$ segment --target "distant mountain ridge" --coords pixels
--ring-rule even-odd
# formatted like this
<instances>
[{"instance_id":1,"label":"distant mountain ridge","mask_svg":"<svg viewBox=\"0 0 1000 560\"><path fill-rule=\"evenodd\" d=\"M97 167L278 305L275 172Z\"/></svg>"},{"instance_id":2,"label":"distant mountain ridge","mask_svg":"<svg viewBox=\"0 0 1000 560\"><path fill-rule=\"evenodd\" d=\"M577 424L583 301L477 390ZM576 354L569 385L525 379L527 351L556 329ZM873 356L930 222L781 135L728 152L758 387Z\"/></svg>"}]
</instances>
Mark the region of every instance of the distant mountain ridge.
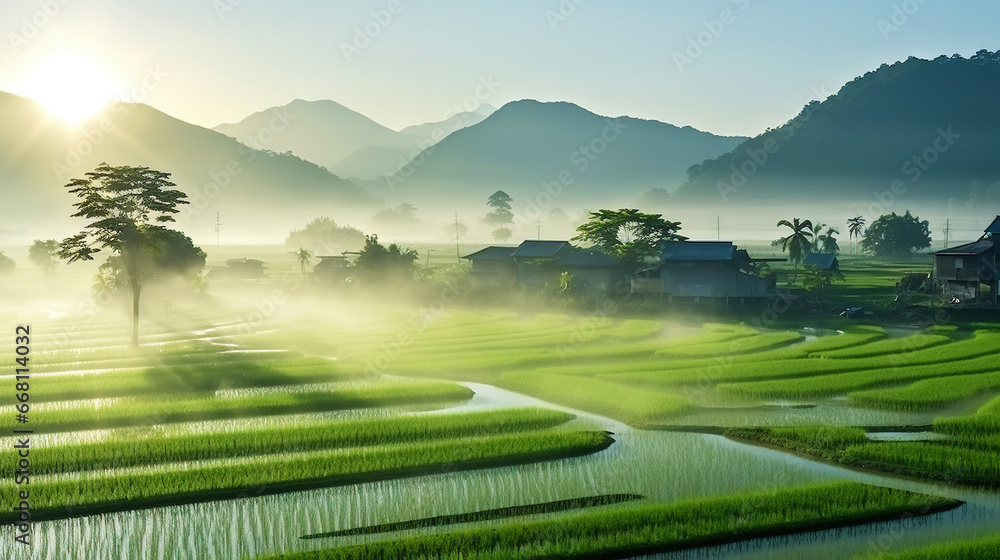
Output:
<instances>
[{"instance_id":1,"label":"distant mountain ridge","mask_svg":"<svg viewBox=\"0 0 1000 560\"><path fill-rule=\"evenodd\" d=\"M970 58L942 56L932 60L914 58L878 68L844 85L838 93L821 102L810 103L790 122L748 140L731 152L690 168L689 179L672 199L676 202L766 202L796 198L817 201L832 200L864 206L880 199L905 195L908 202L972 201L978 197L976 184L991 185L1000 179L1000 106L995 99L1000 87L1000 52L981 51Z\"/></svg>"},{"instance_id":2,"label":"distant mountain ridge","mask_svg":"<svg viewBox=\"0 0 1000 560\"><path fill-rule=\"evenodd\" d=\"M598 115L572 103L523 100L506 104L480 123L457 131L421 154L395 176L386 178L371 186L381 197L420 204L425 201L476 202L498 189L503 189L516 199L541 197L545 184L558 193L559 205L609 205L614 200L633 200L652 187L679 187L691 165L729 151L746 138L740 137L722 137L687 127L629 117L612 118Z\"/></svg>"},{"instance_id":3,"label":"distant mountain ridge","mask_svg":"<svg viewBox=\"0 0 1000 560\"><path fill-rule=\"evenodd\" d=\"M212 129L235 138L252 147L263 148L283 153L290 151L300 157L313 162L344 178L370 179L386 174L392 174L422 150L431 146L455 130L478 123L490 113L492 108L485 106L476 111L453 114L443 121L411 126L399 131L392 130L359 113L331 100L308 101L297 99L288 104L260 111L236 123L218 125Z\"/></svg>"},{"instance_id":4,"label":"distant mountain ridge","mask_svg":"<svg viewBox=\"0 0 1000 560\"><path fill-rule=\"evenodd\" d=\"M278 217L297 220L313 216L317 208L370 207L376 204L360 187L333 175L317 165L289 155L252 149L227 136L174 118L143 104L116 103L76 131L51 118L31 100L0 92L0 117L5 126L0 129L0 180L17 204L5 203L0 209L0 220L6 224L17 224L27 230L43 225L69 222L75 200L63 186L72 178L81 177L104 161L111 165L144 165L172 174L172 179L189 197L192 203L181 207L180 219L190 231L212 231L216 212L221 212L231 230L261 231L276 223Z\"/></svg>"}]
</instances>

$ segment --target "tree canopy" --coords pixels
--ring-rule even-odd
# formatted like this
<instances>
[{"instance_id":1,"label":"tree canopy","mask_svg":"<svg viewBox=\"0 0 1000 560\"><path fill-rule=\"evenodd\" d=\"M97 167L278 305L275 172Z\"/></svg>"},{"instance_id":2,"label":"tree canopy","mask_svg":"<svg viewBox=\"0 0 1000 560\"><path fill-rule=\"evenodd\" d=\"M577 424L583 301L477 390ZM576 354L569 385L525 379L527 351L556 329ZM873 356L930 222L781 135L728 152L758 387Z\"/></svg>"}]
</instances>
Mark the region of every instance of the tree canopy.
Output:
<instances>
[{"instance_id":1,"label":"tree canopy","mask_svg":"<svg viewBox=\"0 0 1000 560\"><path fill-rule=\"evenodd\" d=\"M611 210L603 209L596 212L591 212L588 221L577 228L579 234L571 239L590 243L622 264L639 266L654 258L658 258L665 241L679 241L688 239L676 233L680 230L680 222L672 222L664 219L661 214L642 213L635 209L627 209Z\"/></svg>"},{"instance_id":2,"label":"tree canopy","mask_svg":"<svg viewBox=\"0 0 1000 560\"><path fill-rule=\"evenodd\" d=\"M365 244L353 265L358 274L364 281L375 284L387 281L411 280L413 276L413 265L419 254L413 250L402 250L398 245L394 243L386 247L379 243L377 235L366 236Z\"/></svg>"},{"instance_id":3,"label":"tree canopy","mask_svg":"<svg viewBox=\"0 0 1000 560\"><path fill-rule=\"evenodd\" d=\"M929 222L920 220L906 211L903 216L893 213L881 216L870 225L865 232L861 241L862 249L870 252L877 256L899 256L908 255L916 251L930 247L931 241Z\"/></svg>"},{"instance_id":4,"label":"tree canopy","mask_svg":"<svg viewBox=\"0 0 1000 560\"><path fill-rule=\"evenodd\" d=\"M12 273L15 269L16 264L14 260L6 255L2 252L0 252L0 275L7 275Z\"/></svg>"},{"instance_id":5,"label":"tree canopy","mask_svg":"<svg viewBox=\"0 0 1000 560\"><path fill-rule=\"evenodd\" d=\"M305 249L316 255L339 253L346 250L356 250L363 245L365 237L362 232L349 226L338 226L333 219L325 217L315 219L300 230L293 230L286 239L285 244L291 250Z\"/></svg>"},{"instance_id":6,"label":"tree canopy","mask_svg":"<svg viewBox=\"0 0 1000 560\"><path fill-rule=\"evenodd\" d=\"M94 260L93 255L106 248L120 258L121 270L125 273L132 298L132 346L138 346L139 301L143 274L147 265L143 257L157 250L157 237L166 229L153 224L174 222L174 214L178 213L177 206L188 203L186 194L170 187L177 186L169 180L171 174L144 167L122 166L113 167L103 162L95 171L86 173L84 179L74 179L65 186L82 200L73 205L78 209L70 217L81 217L90 220L81 233L64 239L59 245L59 256L70 263L80 260Z\"/></svg>"},{"instance_id":7,"label":"tree canopy","mask_svg":"<svg viewBox=\"0 0 1000 560\"><path fill-rule=\"evenodd\" d=\"M46 275L51 275L54 271L58 264L58 257L59 243L54 239L48 240L35 240L29 249L29 260L44 271Z\"/></svg>"},{"instance_id":8,"label":"tree canopy","mask_svg":"<svg viewBox=\"0 0 1000 560\"><path fill-rule=\"evenodd\" d=\"M486 215L485 219L488 224L496 228L492 233L494 239L501 242L507 241L511 237L513 232L508 226L513 223L513 215L510 203L513 199L508 194L501 190L499 190L489 197L487 204L492 210Z\"/></svg>"}]
</instances>

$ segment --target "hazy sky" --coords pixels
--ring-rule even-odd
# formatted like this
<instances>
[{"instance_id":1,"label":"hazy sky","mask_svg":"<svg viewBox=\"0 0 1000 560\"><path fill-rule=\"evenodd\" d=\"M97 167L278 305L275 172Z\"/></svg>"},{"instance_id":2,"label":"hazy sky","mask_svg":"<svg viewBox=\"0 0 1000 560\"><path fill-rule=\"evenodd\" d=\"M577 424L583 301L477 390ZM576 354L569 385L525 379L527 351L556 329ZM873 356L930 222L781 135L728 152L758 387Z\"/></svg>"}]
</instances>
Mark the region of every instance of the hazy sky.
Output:
<instances>
[{"instance_id":1,"label":"hazy sky","mask_svg":"<svg viewBox=\"0 0 1000 560\"><path fill-rule=\"evenodd\" d=\"M140 83L150 67L166 77L148 92L147 103L179 118L205 126L240 120L250 113L295 99L333 99L392 128L445 118L445 113L471 96L496 106L518 98L572 101L598 113L656 119L722 134L754 134L789 119L809 100L831 94L855 76L911 55L922 57L1000 49L996 26L1000 18L1000 2L963 0L615 0L394 1L217 0L4 0L0 5L0 29L4 37L0 59L0 90L18 93L31 70L53 52L69 49L86 53L130 88Z\"/></svg>"}]
</instances>

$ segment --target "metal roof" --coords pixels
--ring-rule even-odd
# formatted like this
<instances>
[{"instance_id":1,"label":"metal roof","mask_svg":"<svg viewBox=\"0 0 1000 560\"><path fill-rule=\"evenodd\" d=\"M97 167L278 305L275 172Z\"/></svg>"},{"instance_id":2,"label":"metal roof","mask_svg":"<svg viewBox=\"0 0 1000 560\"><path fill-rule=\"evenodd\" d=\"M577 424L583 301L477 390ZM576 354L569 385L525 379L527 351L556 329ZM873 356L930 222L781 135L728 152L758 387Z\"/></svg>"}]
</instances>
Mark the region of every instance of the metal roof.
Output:
<instances>
[{"instance_id":1,"label":"metal roof","mask_svg":"<svg viewBox=\"0 0 1000 560\"><path fill-rule=\"evenodd\" d=\"M462 257L463 259L476 260L510 260L517 247L499 246L490 246L481 250Z\"/></svg>"},{"instance_id":2,"label":"metal roof","mask_svg":"<svg viewBox=\"0 0 1000 560\"><path fill-rule=\"evenodd\" d=\"M814 266L820 270L834 270L839 269L839 264L835 253L810 253L803 261L803 266Z\"/></svg>"},{"instance_id":3,"label":"metal roof","mask_svg":"<svg viewBox=\"0 0 1000 560\"><path fill-rule=\"evenodd\" d=\"M710 241L671 241L665 243L662 257L664 261L732 261L736 255L736 250L732 242Z\"/></svg>"},{"instance_id":4,"label":"metal roof","mask_svg":"<svg viewBox=\"0 0 1000 560\"><path fill-rule=\"evenodd\" d=\"M516 249L511 256L516 259L519 258L551 258L557 256L559 253L573 247L566 241L535 241L529 240L521 243Z\"/></svg>"},{"instance_id":5,"label":"metal roof","mask_svg":"<svg viewBox=\"0 0 1000 560\"><path fill-rule=\"evenodd\" d=\"M598 251L587 251L576 249L554 260L552 265L561 266L600 267L607 267L620 266L616 260L609 256Z\"/></svg>"},{"instance_id":6,"label":"metal roof","mask_svg":"<svg viewBox=\"0 0 1000 560\"><path fill-rule=\"evenodd\" d=\"M995 235L1000 234L1000 214L995 219L984 231L991 234Z\"/></svg>"},{"instance_id":7,"label":"metal roof","mask_svg":"<svg viewBox=\"0 0 1000 560\"><path fill-rule=\"evenodd\" d=\"M994 244L991 239L982 239L978 241L945 249L934 253L936 255L940 255L944 256L951 255L959 256L978 255L993 249Z\"/></svg>"}]
</instances>

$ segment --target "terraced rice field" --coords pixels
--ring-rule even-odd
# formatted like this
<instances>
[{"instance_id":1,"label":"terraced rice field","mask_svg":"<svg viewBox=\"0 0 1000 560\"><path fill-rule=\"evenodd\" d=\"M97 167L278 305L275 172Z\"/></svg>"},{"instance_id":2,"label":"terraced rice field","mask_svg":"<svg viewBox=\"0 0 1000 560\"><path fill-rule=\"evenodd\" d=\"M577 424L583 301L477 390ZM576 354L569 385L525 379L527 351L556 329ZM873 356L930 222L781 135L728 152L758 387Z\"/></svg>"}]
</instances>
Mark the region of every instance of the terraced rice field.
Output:
<instances>
[{"instance_id":1,"label":"terraced rice field","mask_svg":"<svg viewBox=\"0 0 1000 560\"><path fill-rule=\"evenodd\" d=\"M763 457L716 436L644 431L650 429L729 432L731 437L762 442L831 462L949 482L993 486L1000 470L989 458L1000 452L1000 373L993 357L1000 348L1000 331L934 329L894 339L881 326L844 324L841 333L817 338L805 331L759 329L741 324L679 324L649 319L419 309L372 312L353 307L343 322L315 314L273 318L252 329L242 328L238 314L219 322L214 311L181 310L173 325L149 325L143 350L125 349L127 334L115 320L98 319L79 327L54 321L37 324L32 385L34 519L54 535L84 527L128 526L129 544L78 545L81 557L197 558L266 557L284 552L319 558L464 557L468 546L496 558L532 555L636 554L888 519L913 511L922 515L959 505L954 500L860 484L799 488L836 477L818 467L789 466L781 456ZM229 514L234 533L215 537L217 544L183 543L151 526L167 506L211 518ZM901 426L923 424L948 439L932 442L871 442L862 426ZM479 383L515 392L503 406L476 393ZM16 469L12 438L2 439L0 470ZM270 505L282 513L272 526L265 519ZM349 517L342 513L344 496L355 496ZM405 535L360 529L388 525ZM970 466L955 479L954 461ZM3 480L0 492L15 492L12 481ZM313 533L334 533L328 538L299 539Z\"/></svg>"}]
</instances>

